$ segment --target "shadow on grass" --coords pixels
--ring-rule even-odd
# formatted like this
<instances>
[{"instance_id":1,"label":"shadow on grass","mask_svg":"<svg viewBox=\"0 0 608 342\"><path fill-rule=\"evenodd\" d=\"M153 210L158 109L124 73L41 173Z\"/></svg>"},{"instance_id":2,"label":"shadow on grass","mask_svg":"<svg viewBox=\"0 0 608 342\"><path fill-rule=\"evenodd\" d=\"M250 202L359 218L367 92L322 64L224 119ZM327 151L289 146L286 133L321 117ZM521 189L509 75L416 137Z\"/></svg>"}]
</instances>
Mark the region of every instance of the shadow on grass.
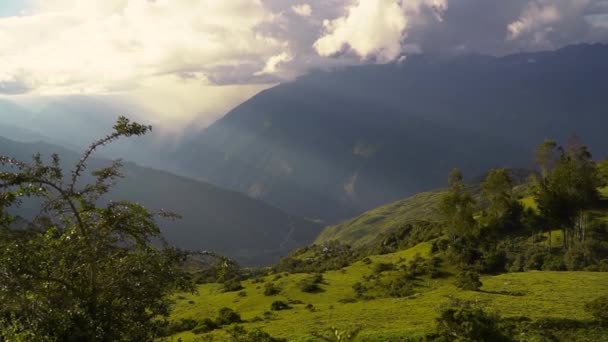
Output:
<instances>
[{"instance_id":1,"label":"shadow on grass","mask_svg":"<svg viewBox=\"0 0 608 342\"><path fill-rule=\"evenodd\" d=\"M481 293L500 295L509 296L519 297L526 296L526 293L522 291L494 291L482 290L477 291Z\"/></svg>"}]
</instances>

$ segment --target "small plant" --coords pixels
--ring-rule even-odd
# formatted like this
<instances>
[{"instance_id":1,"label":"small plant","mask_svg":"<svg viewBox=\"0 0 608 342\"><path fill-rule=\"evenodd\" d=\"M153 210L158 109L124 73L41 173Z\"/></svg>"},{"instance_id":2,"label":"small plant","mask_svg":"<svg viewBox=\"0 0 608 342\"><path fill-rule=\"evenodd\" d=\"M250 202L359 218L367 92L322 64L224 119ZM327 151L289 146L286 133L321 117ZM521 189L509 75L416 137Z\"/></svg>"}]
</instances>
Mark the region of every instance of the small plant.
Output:
<instances>
[{"instance_id":1,"label":"small plant","mask_svg":"<svg viewBox=\"0 0 608 342\"><path fill-rule=\"evenodd\" d=\"M315 293L322 292L323 290L320 285L321 284L323 283L324 279L322 275L323 274L316 274L307 277L303 279L299 282L299 287L302 292L311 293Z\"/></svg>"},{"instance_id":2,"label":"small plant","mask_svg":"<svg viewBox=\"0 0 608 342\"><path fill-rule=\"evenodd\" d=\"M220 326L214 321L208 318L206 318L191 331L196 334L200 334L207 333L220 328Z\"/></svg>"},{"instance_id":3,"label":"small plant","mask_svg":"<svg viewBox=\"0 0 608 342\"><path fill-rule=\"evenodd\" d=\"M282 301L275 301L271 304L270 309L273 311L279 311L291 309L292 307L288 304Z\"/></svg>"},{"instance_id":4,"label":"small plant","mask_svg":"<svg viewBox=\"0 0 608 342\"><path fill-rule=\"evenodd\" d=\"M500 330L499 325L500 317L496 314L489 314L485 312L479 307L467 301L461 301L457 300L449 303L444 307L436 321L437 327L437 331L435 335L428 339L432 341L451 342L461 341L480 342L490 341L497 342L506 342L511 340Z\"/></svg>"},{"instance_id":5,"label":"small plant","mask_svg":"<svg viewBox=\"0 0 608 342\"><path fill-rule=\"evenodd\" d=\"M340 330L334 327L330 328L328 333L319 333L313 332L312 335L324 341L329 342L349 342L354 341L360 333L362 329L361 327L357 327L351 330Z\"/></svg>"},{"instance_id":6,"label":"small plant","mask_svg":"<svg viewBox=\"0 0 608 342\"><path fill-rule=\"evenodd\" d=\"M228 325L234 323L239 323L242 321L240 315L236 312L233 310L229 308L223 308L219 310L218 316L216 320L217 325Z\"/></svg>"},{"instance_id":7,"label":"small plant","mask_svg":"<svg viewBox=\"0 0 608 342\"><path fill-rule=\"evenodd\" d=\"M264 295L267 296L273 296L278 295L281 291L281 289L273 283L271 282L267 283L265 283L264 288Z\"/></svg>"},{"instance_id":8,"label":"small plant","mask_svg":"<svg viewBox=\"0 0 608 342\"><path fill-rule=\"evenodd\" d=\"M234 341L239 342L287 342L287 340L273 337L267 333L257 328L252 330L248 331L243 327L239 325L235 325L227 329L227 333L231 336Z\"/></svg>"},{"instance_id":9,"label":"small plant","mask_svg":"<svg viewBox=\"0 0 608 342\"><path fill-rule=\"evenodd\" d=\"M480 289L483 284L480 280L479 273L472 271L463 270L457 275L455 285L462 290L477 291Z\"/></svg>"},{"instance_id":10,"label":"small plant","mask_svg":"<svg viewBox=\"0 0 608 342\"><path fill-rule=\"evenodd\" d=\"M395 265L391 263L379 263L374 266L374 273L379 274L387 271L391 271L395 269Z\"/></svg>"},{"instance_id":11,"label":"small plant","mask_svg":"<svg viewBox=\"0 0 608 342\"><path fill-rule=\"evenodd\" d=\"M368 290L367 287L360 282L354 283L352 287L354 292L357 297L363 297Z\"/></svg>"},{"instance_id":12,"label":"small plant","mask_svg":"<svg viewBox=\"0 0 608 342\"><path fill-rule=\"evenodd\" d=\"M236 278L231 278L233 279L226 280L223 284L223 291L226 292L232 292L239 291L243 289L243 287L240 281Z\"/></svg>"},{"instance_id":13,"label":"small plant","mask_svg":"<svg viewBox=\"0 0 608 342\"><path fill-rule=\"evenodd\" d=\"M585 310L589 312L596 320L602 323L608 323L608 296L602 296L590 302L585 305Z\"/></svg>"}]
</instances>

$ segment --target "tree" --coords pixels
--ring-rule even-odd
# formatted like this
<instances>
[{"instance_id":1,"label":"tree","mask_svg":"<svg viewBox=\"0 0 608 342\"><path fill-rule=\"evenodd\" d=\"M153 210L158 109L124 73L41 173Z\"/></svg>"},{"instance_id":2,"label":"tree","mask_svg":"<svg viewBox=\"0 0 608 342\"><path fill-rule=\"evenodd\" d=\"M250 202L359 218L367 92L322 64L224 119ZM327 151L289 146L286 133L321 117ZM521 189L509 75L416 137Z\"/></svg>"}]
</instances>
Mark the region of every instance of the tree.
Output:
<instances>
[{"instance_id":1,"label":"tree","mask_svg":"<svg viewBox=\"0 0 608 342\"><path fill-rule=\"evenodd\" d=\"M541 215L545 217L553 227L562 229L564 237L564 247L569 248L577 241L584 242L586 230L586 211L594 206L599 198L598 188L601 184L596 165L586 146L574 145L565 150L559 147L560 154L552 169L548 169L537 185L536 198Z\"/></svg>"},{"instance_id":2,"label":"tree","mask_svg":"<svg viewBox=\"0 0 608 342\"><path fill-rule=\"evenodd\" d=\"M476 223L474 216L476 205L475 201L470 193L466 189L464 182L462 173L458 169L454 169L450 174L448 179L449 189L442 195L440 203L439 210L448 228L448 232L454 241L459 237L465 237L476 236L478 232Z\"/></svg>"},{"instance_id":3,"label":"tree","mask_svg":"<svg viewBox=\"0 0 608 342\"><path fill-rule=\"evenodd\" d=\"M522 207L513 196L513 183L511 178L505 169L496 169L490 171L483 184L481 196L486 205L481 221L488 238L493 239L495 243L499 233L521 226L520 221L523 211Z\"/></svg>"},{"instance_id":4,"label":"tree","mask_svg":"<svg viewBox=\"0 0 608 342\"><path fill-rule=\"evenodd\" d=\"M496 314L488 314L479 306L466 301L454 300L447 304L442 310L439 317L436 320L436 335L431 337L429 340L436 341L467 341L471 342L500 341L510 341L511 339L500 329L499 325L500 317Z\"/></svg>"},{"instance_id":5,"label":"tree","mask_svg":"<svg viewBox=\"0 0 608 342\"><path fill-rule=\"evenodd\" d=\"M125 201L111 201L101 206L102 200L120 176L121 161L114 161L107 167L91 172L92 181L88 183L85 174L87 163L96 150L123 137L142 136L151 129L120 116L111 134L95 142L87 149L68 175L64 175L59 156L53 155L50 163L46 165L40 155L35 155L31 164L0 156L0 165L4 166L0 174L0 285L0 315L4 317L2 331L19 330L21 334L35 336L35 340L69 340L92 341L127 340L150 341L156 337L162 324L161 318L168 315L170 307L167 295L173 291L191 289L188 278L180 266L186 255L163 242L160 230L155 221L156 216L176 217L168 212L152 213L141 205ZM33 199L41 200L46 223L28 231L17 231L10 228L14 218L9 213L14 207Z\"/></svg>"}]
</instances>

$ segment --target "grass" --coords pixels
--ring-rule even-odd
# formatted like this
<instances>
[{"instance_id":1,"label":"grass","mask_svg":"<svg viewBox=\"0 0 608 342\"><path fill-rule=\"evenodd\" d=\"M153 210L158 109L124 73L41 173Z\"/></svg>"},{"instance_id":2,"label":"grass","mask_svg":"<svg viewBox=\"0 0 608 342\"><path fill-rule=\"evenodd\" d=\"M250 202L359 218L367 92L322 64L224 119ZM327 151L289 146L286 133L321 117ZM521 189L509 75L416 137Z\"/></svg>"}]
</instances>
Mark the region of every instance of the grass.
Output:
<instances>
[{"instance_id":1,"label":"grass","mask_svg":"<svg viewBox=\"0 0 608 342\"><path fill-rule=\"evenodd\" d=\"M404 336L421 336L433 330L437 313L441 305L453 297L478 301L490 311L498 311L505 317L527 317L531 319L556 319L587 320L591 317L582 309L585 303L601 295L608 295L608 273L572 272L538 272L514 273L483 277L483 286L480 292L462 291L453 286L451 278L422 280L417 290L420 294L414 299L379 298L342 304L341 300L354 297L352 286L364 276L372 273L375 264L380 263L402 264L417 254L426 255L430 250L430 243L422 243L413 248L395 253L370 257L371 263L360 261L342 270L323 273L326 283L322 286L324 291L316 294L302 293L296 284L308 274L283 275L279 280L273 280L274 276L267 276L265 282L272 281L283 288L280 295L269 297L263 295L264 284L249 281L243 282L247 296L241 297L237 292L223 293L219 284L200 285L196 294L178 294L172 319L189 318L200 320L215 317L220 308L229 307L239 312L244 320L249 321L243 325L247 328L258 327L277 337L283 337L291 341L312 341L310 332L323 332L332 327L344 330L362 326L361 340L367 341L391 341ZM251 322L264 317L265 312L270 311L270 304L276 300L298 300L304 304L293 304L293 309L272 313L273 319ZM174 340L192 341L200 335L185 332L174 336ZM224 332L218 330L212 334L220 340L227 338ZM313 312L305 308L306 304L312 304L317 309Z\"/></svg>"},{"instance_id":2,"label":"grass","mask_svg":"<svg viewBox=\"0 0 608 342\"><path fill-rule=\"evenodd\" d=\"M443 192L442 190L420 193L403 200L397 201L381 207L368 211L357 217L337 225L326 227L316 239L315 243L320 244L332 240L337 240L358 247L365 245L373 241L375 237L397 227L401 227L416 220L431 220L437 216L437 205Z\"/></svg>"}]
</instances>

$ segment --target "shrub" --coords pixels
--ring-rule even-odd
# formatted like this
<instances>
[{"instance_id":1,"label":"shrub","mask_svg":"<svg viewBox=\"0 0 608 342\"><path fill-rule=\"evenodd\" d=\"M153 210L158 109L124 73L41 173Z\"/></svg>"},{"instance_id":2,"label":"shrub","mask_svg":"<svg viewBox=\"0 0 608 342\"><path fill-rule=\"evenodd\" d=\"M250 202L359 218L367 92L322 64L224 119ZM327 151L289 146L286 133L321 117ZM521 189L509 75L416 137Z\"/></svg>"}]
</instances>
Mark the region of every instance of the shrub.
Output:
<instances>
[{"instance_id":1,"label":"shrub","mask_svg":"<svg viewBox=\"0 0 608 342\"><path fill-rule=\"evenodd\" d=\"M219 329L219 325L214 321L208 318L205 318L202 322L193 329L193 333L197 334L201 334L210 332L214 330Z\"/></svg>"},{"instance_id":2,"label":"shrub","mask_svg":"<svg viewBox=\"0 0 608 342\"><path fill-rule=\"evenodd\" d=\"M240 281L236 278L231 278L233 279L226 280L223 284L223 291L226 292L232 292L239 291L243 289L243 287Z\"/></svg>"},{"instance_id":3,"label":"shrub","mask_svg":"<svg viewBox=\"0 0 608 342\"><path fill-rule=\"evenodd\" d=\"M585 305L585 310L589 312L595 319L603 323L608 323L608 296L603 296L596 299L590 302Z\"/></svg>"},{"instance_id":4,"label":"shrub","mask_svg":"<svg viewBox=\"0 0 608 342\"><path fill-rule=\"evenodd\" d=\"M193 329L197 326L198 322L196 320L190 319L179 319L181 320L170 322L167 328L165 334L168 336L176 334L181 332L188 331Z\"/></svg>"},{"instance_id":5,"label":"shrub","mask_svg":"<svg viewBox=\"0 0 608 342\"><path fill-rule=\"evenodd\" d=\"M270 309L273 311L279 311L291 309L291 306L286 303L282 301L275 301L271 304Z\"/></svg>"},{"instance_id":6,"label":"shrub","mask_svg":"<svg viewBox=\"0 0 608 342\"><path fill-rule=\"evenodd\" d=\"M388 271L394 270L395 268L394 264L390 263L379 263L374 265L374 273L379 274Z\"/></svg>"},{"instance_id":7,"label":"shrub","mask_svg":"<svg viewBox=\"0 0 608 342\"><path fill-rule=\"evenodd\" d=\"M232 309L226 307L221 309L220 308L216 321L218 325L228 325L234 323L239 323L242 321L240 315Z\"/></svg>"},{"instance_id":8,"label":"shrub","mask_svg":"<svg viewBox=\"0 0 608 342\"><path fill-rule=\"evenodd\" d=\"M414 288L412 283L406 273L402 276L397 278L390 282L386 288L387 295L391 297L398 298L406 297L410 296L414 294Z\"/></svg>"},{"instance_id":9,"label":"shrub","mask_svg":"<svg viewBox=\"0 0 608 342\"><path fill-rule=\"evenodd\" d=\"M273 337L267 333L257 328L252 330L248 331L243 327L239 325L235 325L237 326L230 327L227 331L234 341L239 342L287 342L287 340Z\"/></svg>"},{"instance_id":10,"label":"shrub","mask_svg":"<svg viewBox=\"0 0 608 342\"><path fill-rule=\"evenodd\" d=\"M323 290L319 284L323 283L323 278L322 274L316 274L307 277L301 280L298 285L299 285L300 290L307 293L315 293L322 292Z\"/></svg>"},{"instance_id":11,"label":"shrub","mask_svg":"<svg viewBox=\"0 0 608 342\"><path fill-rule=\"evenodd\" d=\"M273 296L278 295L281 291L281 289L273 283L271 282L267 283L265 283L264 288L264 295L267 296Z\"/></svg>"},{"instance_id":12,"label":"shrub","mask_svg":"<svg viewBox=\"0 0 608 342\"><path fill-rule=\"evenodd\" d=\"M415 276L419 276L424 274L427 273L428 269L428 265L425 259L420 254L416 254L412 260L410 260L408 270L411 275Z\"/></svg>"},{"instance_id":13,"label":"shrub","mask_svg":"<svg viewBox=\"0 0 608 342\"><path fill-rule=\"evenodd\" d=\"M478 272L468 270L464 270L457 274L455 285L459 288L463 290L478 291L483 284L480 280Z\"/></svg>"},{"instance_id":14,"label":"shrub","mask_svg":"<svg viewBox=\"0 0 608 342\"><path fill-rule=\"evenodd\" d=\"M450 303L441 311L440 315L436 320L436 335L429 340L446 342L457 341L483 342L487 341L498 342L505 342L511 340L499 329L499 316L487 314L479 307L465 301L455 301Z\"/></svg>"},{"instance_id":15,"label":"shrub","mask_svg":"<svg viewBox=\"0 0 608 342\"><path fill-rule=\"evenodd\" d=\"M546 256L543 263L542 270L549 271L564 271L566 270L566 266L564 260L564 258L558 255L554 255L552 254Z\"/></svg>"},{"instance_id":16,"label":"shrub","mask_svg":"<svg viewBox=\"0 0 608 342\"><path fill-rule=\"evenodd\" d=\"M357 297L361 297L364 296L368 289L360 282L354 283L352 287L354 292Z\"/></svg>"}]
</instances>

